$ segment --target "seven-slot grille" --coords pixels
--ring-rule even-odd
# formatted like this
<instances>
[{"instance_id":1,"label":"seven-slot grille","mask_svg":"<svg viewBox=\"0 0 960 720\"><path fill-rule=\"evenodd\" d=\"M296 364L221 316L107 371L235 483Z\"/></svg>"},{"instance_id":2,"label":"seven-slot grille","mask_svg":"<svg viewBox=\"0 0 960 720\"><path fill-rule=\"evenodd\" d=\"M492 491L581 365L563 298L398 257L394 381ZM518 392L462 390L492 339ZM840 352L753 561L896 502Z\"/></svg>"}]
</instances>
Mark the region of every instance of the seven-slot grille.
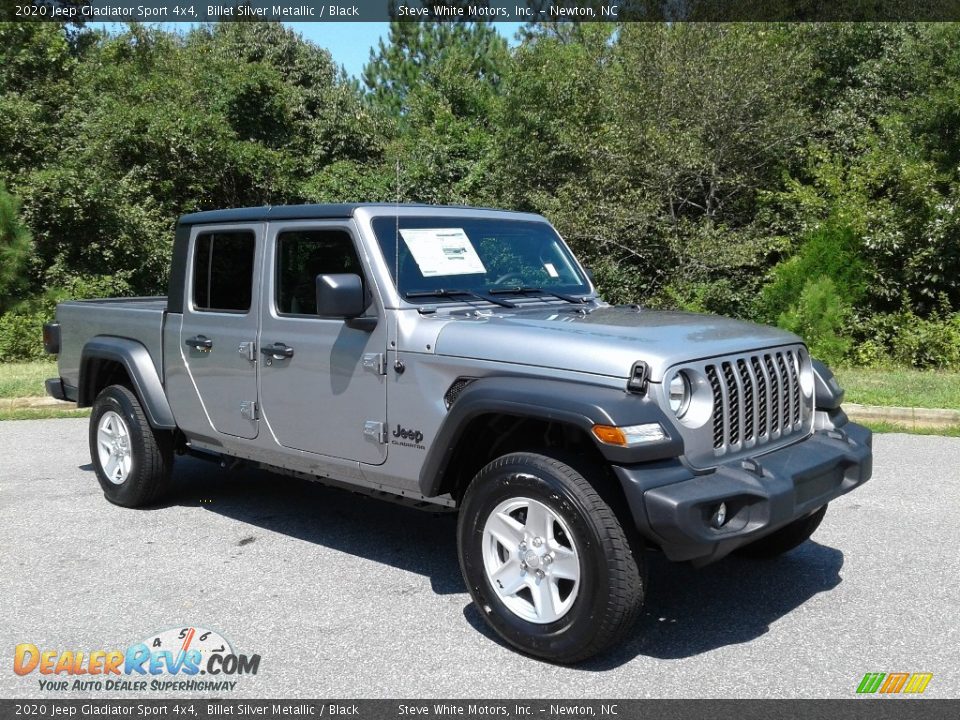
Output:
<instances>
[{"instance_id":1,"label":"seven-slot grille","mask_svg":"<svg viewBox=\"0 0 960 720\"><path fill-rule=\"evenodd\" d=\"M765 443L801 430L805 416L800 384L800 365L802 357L797 349L782 349L713 361L705 366L705 372L713 392L714 408L712 421L713 435L713 447L717 454L722 454L728 450Z\"/></svg>"}]
</instances>

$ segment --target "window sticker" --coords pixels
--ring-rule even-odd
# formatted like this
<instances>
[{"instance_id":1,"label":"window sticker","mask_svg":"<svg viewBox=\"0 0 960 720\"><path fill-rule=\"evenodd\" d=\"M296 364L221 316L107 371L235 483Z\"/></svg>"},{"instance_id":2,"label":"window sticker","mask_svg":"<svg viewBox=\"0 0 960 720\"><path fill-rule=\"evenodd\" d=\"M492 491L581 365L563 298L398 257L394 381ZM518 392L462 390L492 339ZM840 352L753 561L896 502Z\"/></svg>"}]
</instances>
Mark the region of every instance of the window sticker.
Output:
<instances>
[{"instance_id":1,"label":"window sticker","mask_svg":"<svg viewBox=\"0 0 960 720\"><path fill-rule=\"evenodd\" d=\"M432 228L428 229L401 229L400 233L424 277L471 274L485 274L486 270L475 249L463 229L457 228Z\"/></svg>"},{"instance_id":2,"label":"window sticker","mask_svg":"<svg viewBox=\"0 0 960 720\"><path fill-rule=\"evenodd\" d=\"M553 264L549 262L544 263L544 268L548 274L552 278L558 278L559 274Z\"/></svg>"}]
</instances>

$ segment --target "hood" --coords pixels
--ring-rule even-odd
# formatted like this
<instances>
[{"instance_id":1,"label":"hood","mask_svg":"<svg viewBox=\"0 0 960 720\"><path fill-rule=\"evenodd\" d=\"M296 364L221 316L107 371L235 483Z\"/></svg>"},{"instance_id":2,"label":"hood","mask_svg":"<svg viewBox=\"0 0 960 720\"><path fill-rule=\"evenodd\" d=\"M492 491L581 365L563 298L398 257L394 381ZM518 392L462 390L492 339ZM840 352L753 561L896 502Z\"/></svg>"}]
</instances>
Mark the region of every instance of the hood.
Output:
<instances>
[{"instance_id":1,"label":"hood","mask_svg":"<svg viewBox=\"0 0 960 720\"><path fill-rule=\"evenodd\" d=\"M649 364L651 381L660 382L666 370L679 363L801 342L797 336L777 328L711 315L605 306L588 313L577 312L574 306L539 305L533 308L479 316L451 316L440 332L435 347L435 354L478 359L495 359L503 362L627 378L635 361L642 360Z\"/></svg>"}]
</instances>

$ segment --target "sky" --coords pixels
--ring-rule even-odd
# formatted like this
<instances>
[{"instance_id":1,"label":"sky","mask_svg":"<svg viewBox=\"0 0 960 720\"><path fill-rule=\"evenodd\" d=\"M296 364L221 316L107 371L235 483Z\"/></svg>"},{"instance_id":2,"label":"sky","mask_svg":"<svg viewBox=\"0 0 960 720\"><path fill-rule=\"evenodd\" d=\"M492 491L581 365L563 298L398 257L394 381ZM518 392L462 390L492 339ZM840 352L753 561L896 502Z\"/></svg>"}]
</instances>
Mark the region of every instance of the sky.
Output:
<instances>
[{"instance_id":1,"label":"sky","mask_svg":"<svg viewBox=\"0 0 960 720\"><path fill-rule=\"evenodd\" d=\"M321 22L299 23L283 23L314 43L329 50L337 64L343 66L348 74L358 78L369 58L371 48L376 48L380 39L386 39L389 33L389 22ZM494 23L494 27L512 44L515 44L514 38L523 23ZM123 31L126 27L121 23L87 23L92 28L102 28L114 33ZM166 29L179 29L186 30L195 23L157 23Z\"/></svg>"},{"instance_id":2,"label":"sky","mask_svg":"<svg viewBox=\"0 0 960 720\"><path fill-rule=\"evenodd\" d=\"M303 35L307 39L330 51L336 63L344 66L348 74L359 78L363 68L369 59L370 48L377 48L380 38L386 39L389 33L389 22L340 22L330 23L314 22L312 23L283 23ZM494 27L513 45L516 33L524 23L512 23L494 23Z\"/></svg>"}]
</instances>

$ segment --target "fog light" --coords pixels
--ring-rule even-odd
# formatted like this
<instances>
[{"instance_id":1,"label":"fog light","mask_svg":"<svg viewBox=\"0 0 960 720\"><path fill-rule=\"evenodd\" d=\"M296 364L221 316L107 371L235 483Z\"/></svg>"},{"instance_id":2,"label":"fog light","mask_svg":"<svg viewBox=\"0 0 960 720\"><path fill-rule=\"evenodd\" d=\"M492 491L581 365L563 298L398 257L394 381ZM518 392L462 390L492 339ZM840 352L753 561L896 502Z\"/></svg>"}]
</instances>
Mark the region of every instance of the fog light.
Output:
<instances>
[{"instance_id":1,"label":"fog light","mask_svg":"<svg viewBox=\"0 0 960 720\"><path fill-rule=\"evenodd\" d=\"M722 527L726 521L727 509L725 503L721 503L717 508L711 519L711 524L714 528L718 529Z\"/></svg>"}]
</instances>

